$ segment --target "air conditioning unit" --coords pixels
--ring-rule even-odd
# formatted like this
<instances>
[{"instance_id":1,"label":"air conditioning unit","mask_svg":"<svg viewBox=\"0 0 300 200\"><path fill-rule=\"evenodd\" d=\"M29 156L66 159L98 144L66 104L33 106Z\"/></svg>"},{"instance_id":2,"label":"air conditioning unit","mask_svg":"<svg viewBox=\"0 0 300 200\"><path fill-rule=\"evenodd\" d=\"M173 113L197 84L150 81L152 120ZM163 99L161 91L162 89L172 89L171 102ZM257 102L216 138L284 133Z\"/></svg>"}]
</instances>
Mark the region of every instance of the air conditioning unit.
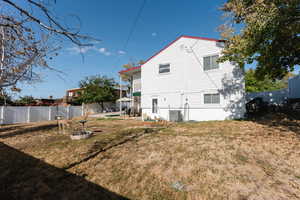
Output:
<instances>
[{"instance_id":1,"label":"air conditioning unit","mask_svg":"<svg viewBox=\"0 0 300 200\"><path fill-rule=\"evenodd\" d=\"M170 110L169 113L169 121L174 122L178 122L182 121L182 115L180 110Z\"/></svg>"}]
</instances>

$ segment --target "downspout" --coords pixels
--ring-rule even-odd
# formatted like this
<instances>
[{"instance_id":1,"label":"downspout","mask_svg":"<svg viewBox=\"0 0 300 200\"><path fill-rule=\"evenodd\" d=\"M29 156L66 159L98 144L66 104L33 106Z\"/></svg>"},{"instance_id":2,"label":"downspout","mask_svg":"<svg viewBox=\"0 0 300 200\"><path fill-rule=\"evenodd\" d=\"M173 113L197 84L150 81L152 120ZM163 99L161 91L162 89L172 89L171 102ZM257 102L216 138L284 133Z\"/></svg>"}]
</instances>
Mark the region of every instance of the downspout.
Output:
<instances>
[{"instance_id":1,"label":"downspout","mask_svg":"<svg viewBox=\"0 0 300 200\"><path fill-rule=\"evenodd\" d=\"M121 75L119 75L119 94L120 98L119 105L120 117L122 114L122 103L121 99L122 97L121 82Z\"/></svg>"},{"instance_id":2,"label":"downspout","mask_svg":"<svg viewBox=\"0 0 300 200\"><path fill-rule=\"evenodd\" d=\"M130 83L131 87L130 87L131 101L131 107L130 114L132 114L134 107L134 101L133 97L134 99L133 94L133 76L134 75L130 76Z\"/></svg>"},{"instance_id":3,"label":"downspout","mask_svg":"<svg viewBox=\"0 0 300 200\"><path fill-rule=\"evenodd\" d=\"M0 80L2 80L4 68L5 51L4 47L5 39L5 35L4 30L2 25L1 30L2 37L1 48L2 53L1 56L0 71ZM7 106L6 95L5 97L4 89L1 90L2 94L2 95L4 99L4 106Z\"/></svg>"},{"instance_id":4,"label":"downspout","mask_svg":"<svg viewBox=\"0 0 300 200\"><path fill-rule=\"evenodd\" d=\"M1 47L1 52L2 50L1 56L0 71L0 80L2 80L3 73L4 69L4 65L5 53L4 45L5 41L5 35L3 27L1 27L1 32L2 36L1 40L2 38Z\"/></svg>"}]
</instances>

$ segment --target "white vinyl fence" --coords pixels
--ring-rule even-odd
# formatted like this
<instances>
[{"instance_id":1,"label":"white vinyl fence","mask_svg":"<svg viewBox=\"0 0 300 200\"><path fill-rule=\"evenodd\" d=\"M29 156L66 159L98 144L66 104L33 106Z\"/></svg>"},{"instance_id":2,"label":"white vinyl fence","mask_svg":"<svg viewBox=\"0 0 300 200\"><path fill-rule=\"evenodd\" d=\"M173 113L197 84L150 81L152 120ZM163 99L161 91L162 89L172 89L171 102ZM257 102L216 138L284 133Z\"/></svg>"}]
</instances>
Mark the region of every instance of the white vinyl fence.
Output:
<instances>
[{"instance_id":1,"label":"white vinyl fence","mask_svg":"<svg viewBox=\"0 0 300 200\"><path fill-rule=\"evenodd\" d=\"M74 117L81 116L84 114L82 107L83 106L0 106L0 124L9 124L22 123L37 122L42 121L55 120L56 115L57 116L63 116L64 119L70 119Z\"/></svg>"},{"instance_id":2,"label":"white vinyl fence","mask_svg":"<svg viewBox=\"0 0 300 200\"><path fill-rule=\"evenodd\" d=\"M281 89L283 90L270 91L262 92L258 92L248 93L246 94L246 98L247 102L257 97L261 97L263 100L263 101L267 102L271 104L276 104L276 105L280 104L289 97L289 93L288 89Z\"/></svg>"},{"instance_id":3,"label":"white vinyl fence","mask_svg":"<svg viewBox=\"0 0 300 200\"><path fill-rule=\"evenodd\" d=\"M102 111L102 107L101 105L96 103L88 104L84 104L84 111L89 113L92 114L107 112L112 112L119 111L119 104L114 102L104 102L103 105L103 109Z\"/></svg>"}]
</instances>

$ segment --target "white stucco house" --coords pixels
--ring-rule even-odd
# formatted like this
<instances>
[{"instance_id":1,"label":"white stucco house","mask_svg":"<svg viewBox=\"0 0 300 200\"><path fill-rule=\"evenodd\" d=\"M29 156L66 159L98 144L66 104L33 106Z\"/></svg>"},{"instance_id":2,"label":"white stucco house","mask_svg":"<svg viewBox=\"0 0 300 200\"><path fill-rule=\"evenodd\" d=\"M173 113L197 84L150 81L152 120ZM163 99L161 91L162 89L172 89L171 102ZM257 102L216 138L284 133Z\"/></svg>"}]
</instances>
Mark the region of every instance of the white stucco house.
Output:
<instances>
[{"instance_id":1,"label":"white stucco house","mask_svg":"<svg viewBox=\"0 0 300 200\"><path fill-rule=\"evenodd\" d=\"M148 59L143 65L124 70L119 72L123 80L129 80L132 86L131 96L132 98L131 106L136 110L141 110L143 119L158 118L172 121L174 113L180 115L182 120L186 121L193 120L198 121L217 120L234 119L243 118L245 111L244 73L239 67L229 62L219 63L216 62L221 53L225 41L215 39L189 36L181 36L172 42Z\"/></svg>"}]
</instances>

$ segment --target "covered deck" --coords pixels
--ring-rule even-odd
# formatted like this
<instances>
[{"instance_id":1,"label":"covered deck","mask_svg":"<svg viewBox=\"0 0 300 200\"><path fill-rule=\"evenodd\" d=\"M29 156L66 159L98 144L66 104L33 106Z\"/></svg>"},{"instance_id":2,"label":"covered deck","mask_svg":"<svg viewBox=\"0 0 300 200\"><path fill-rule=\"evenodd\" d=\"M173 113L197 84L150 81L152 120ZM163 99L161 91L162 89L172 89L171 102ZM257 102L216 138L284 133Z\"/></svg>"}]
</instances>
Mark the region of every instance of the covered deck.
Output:
<instances>
[{"instance_id":1,"label":"covered deck","mask_svg":"<svg viewBox=\"0 0 300 200\"><path fill-rule=\"evenodd\" d=\"M120 78L120 86L122 81L125 81L129 83L129 101L128 99L129 104L129 108L126 110L127 114L134 116L140 116L141 114L141 66L138 66L123 70L119 72ZM120 92L120 99L124 98ZM122 111L122 107L120 102L120 111Z\"/></svg>"}]
</instances>

